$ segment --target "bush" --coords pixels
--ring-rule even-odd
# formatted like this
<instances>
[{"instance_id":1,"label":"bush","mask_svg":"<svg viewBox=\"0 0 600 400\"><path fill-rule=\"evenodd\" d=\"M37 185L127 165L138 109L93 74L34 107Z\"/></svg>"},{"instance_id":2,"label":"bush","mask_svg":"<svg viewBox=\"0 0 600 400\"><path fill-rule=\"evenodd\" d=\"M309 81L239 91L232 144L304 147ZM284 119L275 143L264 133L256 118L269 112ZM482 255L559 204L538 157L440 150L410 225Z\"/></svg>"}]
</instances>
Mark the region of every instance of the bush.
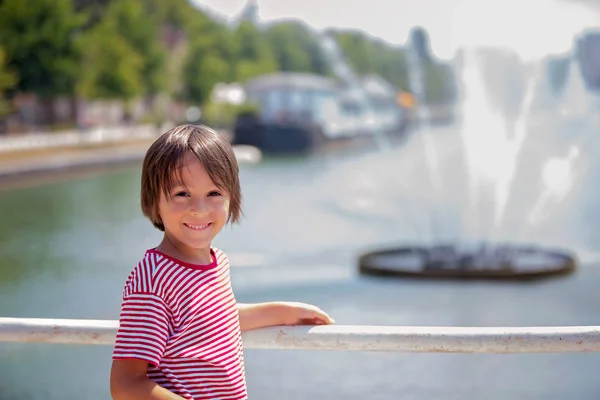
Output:
<instances>
[{"instance_id":1,"label":"bush","mask_svg":"<svg viewBox=\"0 0 600 400\"><path fill-rule=\"evenodd\" d=\"M242 114L258 114L260 110L257 104L250 102L246 102L239 105L224 103L207 102L202 110L202 118L204 123L214 128L221 129L231 128L235 123L238 116Z\"/></svg>"}]
</instances>

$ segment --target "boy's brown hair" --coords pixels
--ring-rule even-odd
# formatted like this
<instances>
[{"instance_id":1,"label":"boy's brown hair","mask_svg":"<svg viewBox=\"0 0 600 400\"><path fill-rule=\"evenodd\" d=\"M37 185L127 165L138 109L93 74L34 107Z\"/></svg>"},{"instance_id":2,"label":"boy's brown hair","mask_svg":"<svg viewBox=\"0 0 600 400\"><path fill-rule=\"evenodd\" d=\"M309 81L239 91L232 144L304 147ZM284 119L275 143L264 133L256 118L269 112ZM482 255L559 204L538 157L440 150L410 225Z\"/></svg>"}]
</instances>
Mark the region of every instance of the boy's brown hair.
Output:
<instances>
[{"instance_id":1,"label":"boy's brown hair","mask_svg":"<svg viewBox=\"0 0 600 400\"><path fill-rule=\"evenodd\" d=\"M175 127L164 133L151 145L146 154L143 163L141 181L141 207L144 214L158 230L164 231L164 227L158 211L158 205L162 191L166 197L170 198L172 188L181 182L181 175L179 171L186 153L191 152L201 162L211 179L219 189L227 192L230 197L229 213L227 222L237 223L242 215L241 202L242 198L239 177L239 169L236 157L230 144L224 137L206 126L185 124Z\"/></svg>"}]
</instances>

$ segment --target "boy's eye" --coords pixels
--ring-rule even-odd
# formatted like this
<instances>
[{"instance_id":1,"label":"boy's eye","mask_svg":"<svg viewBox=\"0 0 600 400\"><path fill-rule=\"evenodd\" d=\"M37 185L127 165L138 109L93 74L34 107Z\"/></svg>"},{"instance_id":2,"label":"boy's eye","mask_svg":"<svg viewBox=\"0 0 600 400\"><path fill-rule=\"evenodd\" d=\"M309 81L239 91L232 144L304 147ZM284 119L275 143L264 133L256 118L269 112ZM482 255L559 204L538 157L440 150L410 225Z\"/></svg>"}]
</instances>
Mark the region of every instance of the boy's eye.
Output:
<instances>
[{"instance_id":1,"label":"boy's eye","mask_svg":"<svg viewBox=\"0 0 600 400\"><path fill-rule=\"evenodd\" d=\"M209 193L209 197L214 196L221 196L221 193L217 191L212 191Z\"/></svg>"},{"instance_id":2,"label":"boy's eye","mask_svg":"<svg viewBox=\"0 0 600 400\"><path fill-rule=\"evenodd\" d=\"M186 192L182 191L181 192L177 192L175 195L175 197L183 197L188 196L190 195Z\"/></svg>"}]
</instances>

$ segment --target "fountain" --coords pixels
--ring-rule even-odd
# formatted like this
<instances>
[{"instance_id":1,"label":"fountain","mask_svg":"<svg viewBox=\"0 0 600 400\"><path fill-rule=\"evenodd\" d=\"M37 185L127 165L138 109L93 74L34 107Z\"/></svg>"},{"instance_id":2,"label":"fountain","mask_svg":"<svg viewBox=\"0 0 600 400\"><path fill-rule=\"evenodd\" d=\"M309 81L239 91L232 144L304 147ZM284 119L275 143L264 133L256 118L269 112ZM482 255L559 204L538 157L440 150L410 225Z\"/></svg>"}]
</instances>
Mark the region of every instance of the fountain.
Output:
<instances>
[{"instance_id":1,"label":"fountain","mask_svg":"<svg viewBox=\"0 0 600 400\"><path fill-rule=\"evenodd\" d=\"M571 254L561 251L544 249L540 247L511 244L484 244L470 247L464 245L458 246L447 245L427 246L419 247L415 246L373 251L362 255L359 260L359 269L361 273L371 275L445 279L458 279L515 280L526 281L573 273L576 267L576 260Z\"/></svg>"},{"instance_id":2,"label":"fountain","mask_svg":"<svg viewBox=\"0 0 600 400\"><path fill-rule=\"evenodd\" d=\"M571 55L563 89L558 91L544 88L546 70L539 59L527 60L501 46L465 46L455 60L460 82L462 119L457 129L465 167L465 200L462 206L464 229L460 236L448 241L432 236L423 244L402 246L365 252L358 259L359 270L362 274L443 279L531 280L571 274L576 270L577 258L573 252L545 245L526 243L522 238L522 229L542 224L576 187L578 175L575 165L580 159L582 140L569 136L569 145L561 144L567 129L556 128L567 118L571 127L593 119L594 95L585 89L577 58ZM428 112L423 100L422 57L414 46L409 51L409 67L411 88L420 105L418 114L424 163L427 167L431 192L437 199L443 199L445 192L438 153L432 141L437 140L428 123ZM540 128L535 107L541 96L548 107L543 117L547 128ZM558 147L561 154L539 153L551 147L554 152ZM517 197L532 204L525 208L522 201L515 207ZM523 179L529 179L529 185L523 185Z\"/></svg>"}]
</instances>

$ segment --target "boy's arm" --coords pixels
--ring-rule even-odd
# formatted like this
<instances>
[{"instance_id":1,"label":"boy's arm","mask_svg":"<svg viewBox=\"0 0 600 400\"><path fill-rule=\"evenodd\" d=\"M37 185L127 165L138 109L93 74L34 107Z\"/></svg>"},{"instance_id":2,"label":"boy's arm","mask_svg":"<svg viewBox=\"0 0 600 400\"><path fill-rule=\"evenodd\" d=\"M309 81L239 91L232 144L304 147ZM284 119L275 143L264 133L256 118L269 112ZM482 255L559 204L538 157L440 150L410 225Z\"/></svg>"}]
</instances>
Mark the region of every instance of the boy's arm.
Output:
<instances>
[{"instance_id":1,"label":"boy's arm","mask_svg":"<svg viewBox=\"0 0 600 400\"><path fill-rule=\"evenodd\" d=\"M158 385L146 377L148 365L146 361L131 359L125 360L113 360L110 376L110 389L112 400L184 400L183 398Z\"/></svg>"},{"instance_id":2,"label":"boy's arm","mask_svg":"<svg viewBox=\"0 0 600 400\"><path fill-rule=\"evenodd\" d=\"M266 302L268 303L244 304L238 303L238 308L240 324L242 331L272 326L285 325L324 325L336 322L324 312L315 306L307 304L294 302Z\"/></svg>"}]
</instances>

